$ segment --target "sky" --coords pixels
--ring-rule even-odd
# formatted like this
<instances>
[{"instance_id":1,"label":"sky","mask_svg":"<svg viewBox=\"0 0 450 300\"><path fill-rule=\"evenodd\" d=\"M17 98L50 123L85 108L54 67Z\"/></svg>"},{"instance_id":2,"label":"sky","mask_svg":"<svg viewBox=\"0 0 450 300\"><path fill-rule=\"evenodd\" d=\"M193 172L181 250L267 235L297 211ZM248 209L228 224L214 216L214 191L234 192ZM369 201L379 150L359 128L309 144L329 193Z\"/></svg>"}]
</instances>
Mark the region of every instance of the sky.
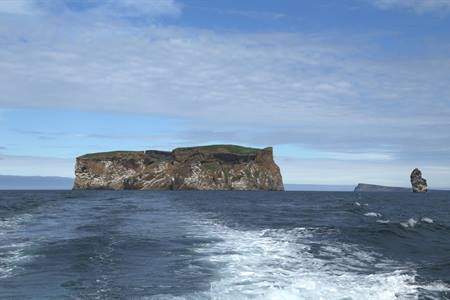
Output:
<instances>
[{"instance_id":1,"label":"sky","mask_svg":"<svg viewBox=\"0 0 450 300\"><path fill-rule=\"evenodd\" d=\"M360 182L408 187L410 170L418 166L433 188L450 188L450 0L210 0L0 0L0 175L74 176L74 158L85 153L115 150L173 149L177 147L211 144L237 144L258 147L272 146L285 183L355 185Z\"/></svg>"}]
</instances>

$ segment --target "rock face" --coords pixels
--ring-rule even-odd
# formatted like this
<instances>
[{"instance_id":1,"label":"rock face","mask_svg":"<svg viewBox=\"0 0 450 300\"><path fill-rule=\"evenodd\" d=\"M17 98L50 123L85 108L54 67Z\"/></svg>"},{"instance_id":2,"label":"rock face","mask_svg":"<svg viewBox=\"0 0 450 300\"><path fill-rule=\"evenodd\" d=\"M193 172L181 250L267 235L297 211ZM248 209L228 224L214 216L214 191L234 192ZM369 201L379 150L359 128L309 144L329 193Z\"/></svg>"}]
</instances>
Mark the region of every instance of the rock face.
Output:
<instances>
[{"instance_id":1,"label":"rock face","mask_svg":"<svg viewBox=\"0 0 450 300\"><path fill-rule=\"evenodd\" d=\"M413 192L426 192L428 191L426 179L422 178L422 174L420 170L416 168L412 171L412 172L410 176Z\"/></svg>"},{"instance_id":2,"label":"rock face","mask_svg":"<svg viewBox=\"0 0 450 300\"><path fill-rule=\"evenodd\" d=\"M354 190L354 192L411 192L411 189L407 188L397 187L385 186L369 184L359 183Z\"/></svg>"},{"instance_id":3,"label":"rock face","mask_svg":"<svg viewBox=\"0 0 450 300\"><path fill-rule=\"evenodd\" d=\"M126 189L141 190L252 190L283 191L284 189L279 167L274 162L272 148L257 149L231 145L213 145L207 146L184 148L177 148L170 152L150 150L146 151L122 151L87 154L76 158L74 189L105 189L122 190Z\"/></svg>"}]
</instances>

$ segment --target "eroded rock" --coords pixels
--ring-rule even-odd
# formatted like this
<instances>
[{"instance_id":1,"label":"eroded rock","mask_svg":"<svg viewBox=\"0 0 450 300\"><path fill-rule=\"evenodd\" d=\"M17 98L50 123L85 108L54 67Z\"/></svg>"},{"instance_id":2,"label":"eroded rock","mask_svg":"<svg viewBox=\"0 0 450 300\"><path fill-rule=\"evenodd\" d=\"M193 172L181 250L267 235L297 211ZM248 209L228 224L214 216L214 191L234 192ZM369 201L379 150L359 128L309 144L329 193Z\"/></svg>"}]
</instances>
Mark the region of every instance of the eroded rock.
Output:
<instances>
[{"instance_id":1,"label":"eroded rock","mask_svg":"<svg viewBox=\"0 0 450 300\"><path fill-rule=\"evenodd\" d=\"M110 189L119 190L126 189L149 190L256 190L279 191L284 190L280 169L273 160L273 151L271 147L262 149L249 148L232 145L213 145L200 147L178 148L170 152L149 150L145 151L121 151L89 154L78 157L76 161L74 189Z\"/></svg>"},{"instance_id":2,"label":"eroded rock","mask_svg":"<svg viewBox=\"0 0 450 300\"><path fill-rule=\"evenodd\" d=\"M412 172L410 176L413 192L427 192L428 188L427 187L427 183L426 179L422 178L422 174L420 170L417 168L415 168Z\"/></svg>"}]
</instances>

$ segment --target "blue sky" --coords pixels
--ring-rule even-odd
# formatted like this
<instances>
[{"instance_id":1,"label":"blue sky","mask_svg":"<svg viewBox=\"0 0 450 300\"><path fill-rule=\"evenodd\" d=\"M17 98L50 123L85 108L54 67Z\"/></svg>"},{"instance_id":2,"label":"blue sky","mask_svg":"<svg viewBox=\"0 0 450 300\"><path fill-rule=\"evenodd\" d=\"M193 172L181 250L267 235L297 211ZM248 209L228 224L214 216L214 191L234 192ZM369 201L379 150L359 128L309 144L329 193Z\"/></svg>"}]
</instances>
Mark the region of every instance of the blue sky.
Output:
<instances>
[{"instance_id":1,"label":"blue sky","mask_svg":"<svg viewBox=\"0 0 450 300\"><path fill-rule=\"evenodd\" d=\"M355 184L359 182L407 186L410 170L419 166L433 187L450 187L450 0L379 0L267 1L77 0L2 0L0 6L0 174L73 176L74 157L89 152L123 149L170 149L180 146L216 143L233 143L259 147L273 146L286 183L323 184Z\"/></svg>"}]
</instances>

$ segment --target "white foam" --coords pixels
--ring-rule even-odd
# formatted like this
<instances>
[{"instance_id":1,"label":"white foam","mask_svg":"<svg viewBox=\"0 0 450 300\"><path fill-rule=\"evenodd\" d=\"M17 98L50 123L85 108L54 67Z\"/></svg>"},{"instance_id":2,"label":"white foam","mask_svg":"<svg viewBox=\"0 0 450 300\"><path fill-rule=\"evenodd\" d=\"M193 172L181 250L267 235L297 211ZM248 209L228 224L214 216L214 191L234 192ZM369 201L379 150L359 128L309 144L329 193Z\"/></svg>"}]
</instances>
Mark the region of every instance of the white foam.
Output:
<instances>
[{"instance_id":1,"label":"white foam","mask_svg":"<svg viewBox=\"0 0 450 300\"><path fill-rule=\"evenodd\" d=\"M21 214L10 217L11 218L0 219L0 235L4 235L11 232L14 232L21 226L32 218L32 214Z\"/></svg>"},{"instance_id":2,"label":"white foam","mask_svg":"<svg viewBox=\"0 0 450 300\"><path fill-rule=\"evenodd\" d=\"M401 267L390 261L384 260L381 255L371 251L360 249L353 245L321 242L319 249L312 248L317 231L313 229L297 228L290 230L237 230L221 225L205 222L203 234L209 237L220 238L221 242L205 244L195 249L209 265L215 266L216 274L209 291L187 295L185 299L343 299L417 299L420 286L415 281L416 274L414 270ZM375 272L374 267L380 270Z\"/></svg>"},{"instance_id":3,"label":"white foam","mask_svg":"<svg viewBox=\"0 0 450 300\"><path fill-rule=\"evenodd\" d=\"M386 224L390 223L390 220L384 220L380 219L375 221L378 223Z\"/></svg>"},{"instance_id":4,"label":"white foam","mask_svg":"<svg viewBox=\"0 0 450 300\"><path fill-rule=\"evenodd\" d=\"M434 223L433 219L426 217L422 217L421 220L421 222L429 223L430 224Z\"/></svg>"},{"instance_id":5,"label":"white foam","mask_svg":"<svg viewBox=\"0 0 450 300\"><path fill-rule=\"evenodd\" d=\"M361 206L362 205L358 202L353 203L357 206Z\"/></svg>"},{"instance_id":6,"label":"white foam","mask_svg":"<svg viewBox=\"0 0 450 300\"><path fill-rule=\"evenodd\" d=\"M401 222L400 225L405 228L411 228L416 227L414 226L418 223L416 219L410 218L409 220L405 222Z\"/></svg>"},{"instance_id":7,"label":"white foam","mask_svg":"<svg viewBox=\"0 0 450 300\"><path fill-rule=\"evenodd\" d=\"M2 245L1 250L0 265L0 278L4 278L9 277L17 270L21 269L21 265L35 258L35 256L24 254L25 250L32 244L28 242L24 242L26 243L13 244L7 247Z\"/></svg>"},{"instance_id":8,"label":"white foam","mask_svg":"<svg viewBox=\"0 0 450 300\"><path fill-rule=\"evenodd\" d=\"M0 241L0 278L4 278L12 276L16 271L20 269L23 264L33 259L35 257L25 253L32 243L30 242L17 242L17 241L23 226L32 219L32 214L20 214L0 220L0 235L2 238Z\"/></svg>"},{"instance_id":9,"label":"white foam","mask_svg":"<svg viewBox=\"0 0 450 300\"><path fill-rule=\"evenodd\" d=\"M381 214L376 212L367 212L369 213L365 213L364 215L370 217L381 217Z\"/></svg>"}]
</instances>

